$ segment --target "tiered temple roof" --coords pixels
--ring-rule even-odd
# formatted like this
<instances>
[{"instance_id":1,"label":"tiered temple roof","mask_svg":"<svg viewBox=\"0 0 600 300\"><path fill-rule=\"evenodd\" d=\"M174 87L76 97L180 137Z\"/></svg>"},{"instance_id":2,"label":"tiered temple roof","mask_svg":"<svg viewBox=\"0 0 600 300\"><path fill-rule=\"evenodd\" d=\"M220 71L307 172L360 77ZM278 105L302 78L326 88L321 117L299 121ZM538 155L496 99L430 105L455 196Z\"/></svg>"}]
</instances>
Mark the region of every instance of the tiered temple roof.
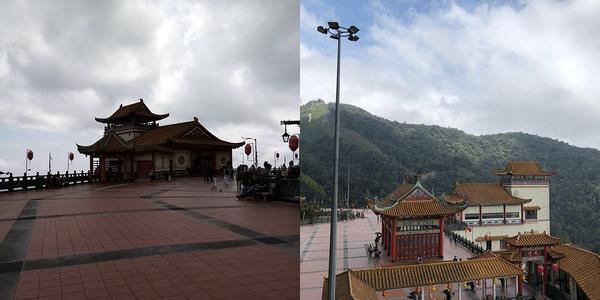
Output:
<instances>
[{"instance_id":1,"label":"tiered temple roof","mask_svg":"<svg viewBox=\"0 0 600 300\"><path fill-rule=\"evenodd\" d=\"M452 198L453 202L446 202L443 198L439 199L425 190L421 185L419 181L413 184L409 183L403 184L383 199L379 201L368 197L366 201L370 208L375 212L380 214L398 218L406 218L430 216L439 216L458 213L466 209L467 205L465 199L459 202L457 201L456 197Z\"/></svg>"},{"instance_id":2,"label":"tiered temple roof","mask_svg":"<svg viewBox=\"0 0 600 300\"><path fill-rule=\"evenodd\" d=\"M140 101L136 103L124 106L122 104L117 111L107 118L95 118L96 121L103 123L119 123L124 122L130 120L135 120L139 122L148 122L160 120L165 118L169 116L169 114L155 114L150 111L148 107L144 103L142 98Z\"/></svg>"},{"instance_id":3,"label":"tiered temple roof","mask_svg":"<svg viewBox=\"0 0 600 300\"><path fill-rule=\"evenodd\" d=\"M512 263L518 263L523 261L523 258L519 254L517 250L507 251L502 250L500 251L488 251L484 253L474 257L468 258L469 260L480 259L499 257L504 259Z\"/></svg>"},{"instance_id":4,"label":"tiered temple roof","mask_svg":"<svg viewBox=\"0 0 600 300\"><path fill-rule=\"evenodd\" d=\"M526 176L530 175L545 176L555 175L557 172L550 171L546 171L542 170L537 161L531 162L519 162L509 161L507 166L505 170L501 171L494 171L493 174L498 175L513 175Z\"/></svg>"},{"instance_id":5,"label":"tiered temple roof","mask_svg":"<svg viewBox=\"0 0 600 300\"><path fill-rule=\"evenodd\" d=\"M522 204L531 202L531 199L525 199L513 196L503 187L501 183L462 183L456 182L455 188L451 194L454 195L468 196L468 205L488 205L511 204Z\"/></svg>"}]
</instances>

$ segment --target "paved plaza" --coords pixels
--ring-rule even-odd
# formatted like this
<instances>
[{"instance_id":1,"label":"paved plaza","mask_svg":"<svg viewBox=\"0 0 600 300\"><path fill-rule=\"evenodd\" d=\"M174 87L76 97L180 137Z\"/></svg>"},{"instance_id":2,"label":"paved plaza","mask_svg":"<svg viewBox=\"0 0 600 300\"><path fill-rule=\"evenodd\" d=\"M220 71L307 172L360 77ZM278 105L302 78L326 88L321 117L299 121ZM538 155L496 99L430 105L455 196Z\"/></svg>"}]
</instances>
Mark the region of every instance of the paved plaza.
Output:
<instances>
[{"instance_id":1,"label":"paved plaza","mask_svg":"<svg viewBox=\"0 0 600 300\"><path fill-rule=\"evenodd\" d=\"M172 182L158 181L151 184L147 181L121 184L82 184L55 190L32 190L0 194L0 299L299 299L299 244L298 223L299 209L297 204L256 201L237 201L235 183L214 188L200 178L175 178Z\"/></svg>"},{"instance_id":2,"label":"paved plaza","mask_svg":"<svg viewBox=\"0 0 600 300\"><path fill-rule=\"evenodd\" d=\"M398 261L392 264L385 250L381 249L383 255L379 258L368 257L367 244L374 244L375 232L381 232L381 227L372 211L366 209L365 217L347 221L338 221L337 234L336 275L349 269L357 270L361 269L376 268L413 264L417 264L416 260ZM301 299L321 299L323 283L324 278L328 277L328 266L330 223L321 223L317 224L300 226L300 293ZM444 237L444 258L423 258L423 264L445 261L450 261L455 257L464 260L475 255L460 245L450 244L449 238ZM470 288L462 289L462 299L483 299L483 285L472 292ZM385 299L404 299L412 290L406 288L387 292ZM442 291L447 288L445 284L436 286L436 291L431 294L436 299L445 299ZM508 280L506 296L515 297L515 285L514 280ZM533 291L524 284L523 295L532 295ZM492 281L488 280L486 294L492 294ZM504 295L503 288L499 283L496 291L498 295ZM457 289L457 284L453 285L453 292ZM458 299L457 293L452 299ZM377 293L382 298L382 291Z\"/></svg>"}]
</instances>

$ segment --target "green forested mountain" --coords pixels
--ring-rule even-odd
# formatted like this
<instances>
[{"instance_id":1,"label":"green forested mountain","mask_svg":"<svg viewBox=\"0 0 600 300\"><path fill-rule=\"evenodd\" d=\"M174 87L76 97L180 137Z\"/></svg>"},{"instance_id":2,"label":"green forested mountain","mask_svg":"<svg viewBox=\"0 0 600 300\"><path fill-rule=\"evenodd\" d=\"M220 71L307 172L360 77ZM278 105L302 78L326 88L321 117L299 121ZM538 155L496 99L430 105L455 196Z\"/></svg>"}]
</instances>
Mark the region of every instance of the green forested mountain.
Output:
<instances>
[{"instance_id":1,"label":"green forested mountain","mask_svg":"<svg viewBox=\"0 0 600 300\"><path fill-rule=\"evenodd\" d=\"M456 181L476 183L483 182L495 182L500 179L491 172L505 169L507 161L538 161L543 169L557 172L550 180L551 234L600 254L600 151L589 148L579 148L558 140L520 132L475 136L456 129L437 126L400 123L375 116L360 108L350 105L340 104L340 138L339 193L345 195L348 187L348 156L350 156L350 202L356 205L363 205L366 193L373 195L385 195L393 190L401 183L404 174L420 172L422 176L422 183L425 188L438 194L451 192ZM302 194L309 200L315 199L323 202L323 206L329 206L329 198L332 194L333 170L333 139L335 115L335 104L316 100L301 106L301 151L303 179ZM319 187L325 191L325 197Z\"/></svg>"}]
</instances>

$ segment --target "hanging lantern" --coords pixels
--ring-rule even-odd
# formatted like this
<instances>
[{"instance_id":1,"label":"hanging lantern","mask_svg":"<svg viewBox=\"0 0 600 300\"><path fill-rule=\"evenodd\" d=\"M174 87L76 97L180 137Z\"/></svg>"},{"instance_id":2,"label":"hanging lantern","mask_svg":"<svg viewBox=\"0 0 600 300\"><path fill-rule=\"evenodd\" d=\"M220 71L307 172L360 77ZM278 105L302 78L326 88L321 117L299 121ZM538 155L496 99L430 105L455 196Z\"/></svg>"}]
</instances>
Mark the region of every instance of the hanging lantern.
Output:
<instances>
[{"instance_id":1,"label":"hanging lantern","mask_svg":"<svg viewBox=\"0 0 600 300\"><path fill-rule=\"evenodd\" d=\"M432 291L435 291L436 290L436 286L434 285L432 285L431 288Z\"/></svg>"},{"instance_id":2,"label":"hanging lantern","mask_svg":"<svg viewBox=\"0 0 600 300\"><path fill-rule=\"evenodd\" d=\"M522 280L526 280L526 275L522 275Z\"/></svg>"},{"instance_id":3,"label":"hanging lantern","mask_svg":"<svg viewBox=\"0 0 600 300\"><path fill-rule=\"evenodd\" d=\"M416 289L416 293L419 294L420 294L421 290L420 287L417 287Z\"/></svg>"},{"instance_id":4,"label":"hanging lantern","mask_svg":"<svg viewBox=\"0 0 600 300\"><path fill-rule=\"evenodd\" d=\"M27 152L27 157L29 161L30 159L30 162L33 158L33 151L32 151L28 149Z\"/></svg>"},{"instance_id":5,"label":"hanging lantern","mask_svg":"<svg viewBox=\"0 0 600 300\"><path fill-rule=\"evenodd\" d=\"M387 292L384 290L383 289L382 296L385 297L387 296Z\"/></svg>"},{"instance_id":6,"label":"hanging lantern","mask_svg":"<svg viewBox=\"0 0 600 300\"><path fill-rule=\"evenodd\" d=\"M69 152L69 159L71 162L74 158L74 154L71 152Z\"/></svg>"},{"instance_id":7,"label":"hanging lantern","mask_svg":"<svg viewBox=\"0 0 600 300\"><path fill-rule=\"evenodd\" d=\"M472 232L472 226L469 226L468 229L469 232Z\"/></svg>"},{"instance_id":8,"label":"hanging lantern","mask_svg":"<svg viewBox=\"0 0 600 300\"><path fill-rule=\"evenodd\" d=\"M277 151L275 155L278 160L280 156L278 152Z\"/></svg>"},{"instance_id":9,"label":"hanging lantern","mask_svg":"<svg viewBox=\"0 0 600 300\"><path fill-rule=\"evenodd\" d=\"M510 250L510 244L506 244L506 249L509 250Z\"/></svg>"},{"instance_id":10,"label":"hanging lantern","mask_svg":"<svg viewBox=\"0 0 600 300\"><path fill-rule=\"evenodd\" d=\"M490 238L488 234L485 235L485 240L488 241L489 241Z\"/></svg>"},{"instance_id":11,"label":"hanging lantern","mask_svg":"<svg viewBox=\"0 0 600 300\"><path fill-rule=\"evenodd\" d=\"M541 275L542 273L543 275L543 268L544 270L543 266L539 265L537 267L537 273Z\"/></svg>"},{"instance_id":12,"label":"hanging lantern","mask_svg":"<svg viewBox=\"0 0 600 300\"><path fill-rule=\"evenodd\" d=\"M494 278L493 280L493 284L496 285L497 283L497 278Z\"/></svg>"},{"instance_id":13,"label":"hanging lantern","mask_svg":"<svg viewBox=\"0 0 600 300\"><path fill-rule=\"evenodd\" d=\"M296 135L292 135L289 139L289 147L292 152L295 152L298 148L298 137Z\"/></svg>"},{"instance_id":14,"label":"hanging lantern","mask_svg":"<svg viewBox=\"0 0 600 300\"><path fill-rule=\"evenodd\" d=\"M447 289L450 290L451 290L452 286L451 283L448 283L447 285Z\"/></svg>"},{"instance_id":15,"label":"hanging lantern","mask_svg":"<svg viewBox=\"0 0 600 300\"><path fill-rule=\"evenodd\" d=\"M252 152L252 148L251 144L246 144L245 149L245 153L248 157Z\"/></svg>"},{"instance_id":16,"label":"hanging lantern","mask_svg":"<svg viewBox=\"0 0 600 300\"><path fill-rule=\"evenodd\" d=\"M552 263L552 271L554 272L558 272L558 266L555 262L553 265Z\"/></svg>"},{"instance_id":17,"label":"hanging lantern","mask_svg":"<svg viewBox=\"0 0 600 300\"><path fill-rule=\"evenodd\" d=\"M298 157L298 153L295 153L294 155L297 160Z\"/></svg>"},{"instance_id":18,"label":"hanging lantern","mask_svg":"<svg viewBox=\"0 0 600 300\"><path fill-rule=\"evenodd\" d=\"M464 287L462 288L467 288L467 283L465 282L463 282L462 286Z\"/></svg>"},{"instance_id":19,"label":"hanging lantern","mask_svg":"<svg viewBox=\"0 0 600 300\"><path fill-rule=\"evenodd\" d=\"M481 286L481 280L478 280L477 283L478 286Z\"/></svg>"}]
</instances>

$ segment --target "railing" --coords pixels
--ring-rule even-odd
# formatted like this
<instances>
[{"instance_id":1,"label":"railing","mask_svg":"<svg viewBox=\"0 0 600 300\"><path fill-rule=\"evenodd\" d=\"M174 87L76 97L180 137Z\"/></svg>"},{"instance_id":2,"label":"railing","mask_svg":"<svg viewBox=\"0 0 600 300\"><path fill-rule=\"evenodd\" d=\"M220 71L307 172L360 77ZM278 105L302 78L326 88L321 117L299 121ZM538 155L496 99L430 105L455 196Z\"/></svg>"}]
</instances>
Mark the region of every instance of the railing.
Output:
<instances>
[{"instance_id":1,"label":"railing","mask_svg":"<svg viewBox=\"0 0 600 300\"><path fill-rule=\"evenodd\" d=\"M456 244L459 244L470 250L473 253L478 255L483 253L487 251L486 250L473 242L468 240L460 235L454 232L447 227L444 227L444 231L445 235L449 236Z\"/></svg>"},{"instance_id":2,"label":"railing","mask_svg":"<svg viewBox=\"0 0 600 300\"><path fill-rule=\"evenodd\" d=\"M61 174L58 172L54 175L49 173L45 175L40 175L39 172L34 175L13 176L12 174L8 177L4 177L0 178L0 192L8 192L32 189L42 189L46 187L47 183L46 179L55 176L61 184L69 185L85 183L89 181L89 173L81 171L81 173L74 172Z\"/></svg>"}]
</instances>

